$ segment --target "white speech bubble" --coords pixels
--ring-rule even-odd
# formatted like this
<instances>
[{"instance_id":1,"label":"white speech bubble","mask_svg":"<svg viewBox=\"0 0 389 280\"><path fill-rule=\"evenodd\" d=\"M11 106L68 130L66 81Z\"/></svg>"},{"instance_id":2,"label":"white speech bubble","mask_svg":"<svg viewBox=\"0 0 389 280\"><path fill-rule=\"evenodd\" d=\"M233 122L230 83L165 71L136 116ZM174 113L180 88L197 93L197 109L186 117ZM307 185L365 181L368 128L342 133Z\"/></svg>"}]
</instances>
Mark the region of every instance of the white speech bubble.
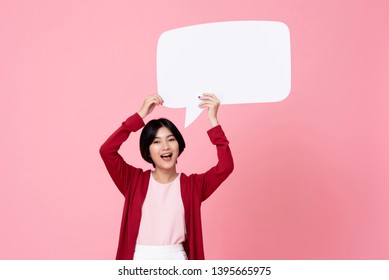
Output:
<instances>
[{"instance_id":1,"label":"white speech bubble","mask_svg":"<svg viewBox=\"0 0 389 280\"><path fill-rule=\"evenodd\" d=\"M286 98L289 94L291 86L291 66L289 29L285 23L272 21L229 21L195 25L166 31L159 37L157 52L157 73L158 93L163 97L165 106L172 108L186 108L185 127L195 120L201 112L198 96L204 93L215 93L220 100L222 104L236 104L280 101Z\"/></svg>"}]
</instances>

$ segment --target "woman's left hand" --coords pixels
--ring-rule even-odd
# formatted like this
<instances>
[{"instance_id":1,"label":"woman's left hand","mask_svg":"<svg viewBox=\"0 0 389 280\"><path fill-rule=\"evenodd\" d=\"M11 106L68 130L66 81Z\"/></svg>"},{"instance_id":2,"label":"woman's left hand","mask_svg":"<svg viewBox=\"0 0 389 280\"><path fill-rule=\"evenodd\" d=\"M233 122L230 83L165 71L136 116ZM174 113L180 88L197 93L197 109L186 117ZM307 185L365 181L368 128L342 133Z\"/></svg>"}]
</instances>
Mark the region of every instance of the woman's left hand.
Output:
<instances>
[{"instance_id":1,"label":"woman's left hand","mask_svg":"<svg viewBox=\"0 0 389 280\"><path fill-rule=\"evenodd\" d=\"M198 98L202 101L199 105L200 108L207 108L208 110L208 119L210 120L211 124L213 127L219 125L217 117L217 114L220 103L219 99L213 94L211 93L205 93L201 96Z\"/></svg>"}]
</instances>

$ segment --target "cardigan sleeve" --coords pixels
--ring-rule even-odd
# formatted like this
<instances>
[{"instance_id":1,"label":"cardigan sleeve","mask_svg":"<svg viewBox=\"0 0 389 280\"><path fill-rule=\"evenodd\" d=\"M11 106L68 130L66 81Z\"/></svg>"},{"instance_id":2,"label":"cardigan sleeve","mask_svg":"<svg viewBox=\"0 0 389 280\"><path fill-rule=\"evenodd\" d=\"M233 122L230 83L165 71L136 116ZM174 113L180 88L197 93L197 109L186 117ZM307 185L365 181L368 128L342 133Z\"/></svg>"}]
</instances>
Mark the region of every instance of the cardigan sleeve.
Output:
<instances>
[{"instance_id":1,"label":"cardigan sleeve","mask_svg":"<svg viewBox=\"0 0 389 280\"><path fill-rule=\"evenodd\" d=\"M100 154L107 169L112 179L119 190L124 196L127 194L130 185L131 179L141 172L142 170L134 167L126 163L122 157L118 152L123 142L127 140L131 132L135 132L145 125L144 124L143 119L136 113L129 117L105 142L100 148Z\"/></svg>"},{"instance_id":2,"label":"cardigan sleeve","mask_svg":"<svg viewBox=\"0 0 389 280\"><path fill-rule=\"evenodd\" d=\"M207 199L221 184L232 172L234 168L234 164L231 151L229 145L229 143L221 126L219 125L212 128L207 132L212 144L216 146L218 161L216 165L203 174L200 174L198 179L200 179L201 189L201 202Z\"/></svg>"}]
</instances>

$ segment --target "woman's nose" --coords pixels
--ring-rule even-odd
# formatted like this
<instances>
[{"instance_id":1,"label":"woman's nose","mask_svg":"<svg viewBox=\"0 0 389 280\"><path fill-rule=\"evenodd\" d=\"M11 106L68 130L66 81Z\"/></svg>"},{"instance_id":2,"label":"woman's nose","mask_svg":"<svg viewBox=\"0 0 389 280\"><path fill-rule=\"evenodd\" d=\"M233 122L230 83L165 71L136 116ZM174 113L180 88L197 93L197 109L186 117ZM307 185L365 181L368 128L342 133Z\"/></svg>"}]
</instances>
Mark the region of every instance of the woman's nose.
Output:
<instances>
[{"instance_id":1,"label":"woman's nose","mask_svg":"<svg viewBox=\"0 0 389 280\"><path fill-rule=\"evenodd\" d=\"M165 150L169 149L170 147L168 142L166 141L164 141L163 144L162 149Z\"/></svg>"}]
</instances>

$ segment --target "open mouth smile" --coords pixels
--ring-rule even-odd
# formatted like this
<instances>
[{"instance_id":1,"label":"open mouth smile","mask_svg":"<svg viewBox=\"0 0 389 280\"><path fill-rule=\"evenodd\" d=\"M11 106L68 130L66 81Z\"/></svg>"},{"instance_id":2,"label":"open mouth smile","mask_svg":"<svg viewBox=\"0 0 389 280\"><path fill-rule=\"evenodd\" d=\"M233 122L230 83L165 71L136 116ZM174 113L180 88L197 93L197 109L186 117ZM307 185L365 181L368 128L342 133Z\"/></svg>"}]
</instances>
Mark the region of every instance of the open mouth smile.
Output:
<instances>
[{"instance_id":1,"label":"open mouth smile","mask_svg":"<svg viewBox=\"0 0 389 280\"><path fill-rule=\"evenodd\" d=\"M171 159L172 157L172 153L168 153L170 154L165 154L161 155L161 158L164 159Z\"/></svg>"}]
</instances>

